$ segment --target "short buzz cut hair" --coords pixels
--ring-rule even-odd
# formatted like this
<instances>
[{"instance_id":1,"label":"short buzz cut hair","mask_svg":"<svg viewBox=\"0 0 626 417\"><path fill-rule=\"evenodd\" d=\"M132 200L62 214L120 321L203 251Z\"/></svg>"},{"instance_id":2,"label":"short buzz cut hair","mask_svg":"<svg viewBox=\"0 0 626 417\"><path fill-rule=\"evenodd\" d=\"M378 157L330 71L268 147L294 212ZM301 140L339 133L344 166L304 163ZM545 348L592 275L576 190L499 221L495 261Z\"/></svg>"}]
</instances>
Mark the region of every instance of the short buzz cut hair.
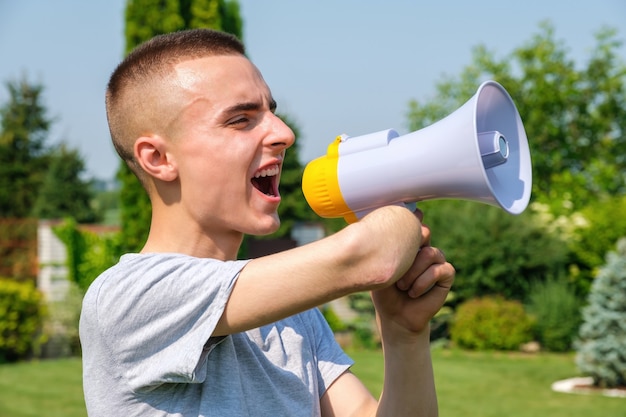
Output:
<instances>
[{"instance_id":1,"label":"short buzz cut hair","mask_svg":"<svg viewBox=\"0 0 626 417\"><path fill-rule=\"evenodd\" d=\"M113 72L107 86L105 101L108 124L113 144L117 152L146 188L145 176L134 156L134 140L146 129L151 129L150 121L158 117L158 104L154 97L146 96L145 92L158 85L172 72L175 65L184 61L210 56L231 55L245 55L245 47L237 37L228 33L210 29L191 29L156 36L133 49ZM150 113L152 118L146 122L141 119Z\"/></svg>"}]
</instances>

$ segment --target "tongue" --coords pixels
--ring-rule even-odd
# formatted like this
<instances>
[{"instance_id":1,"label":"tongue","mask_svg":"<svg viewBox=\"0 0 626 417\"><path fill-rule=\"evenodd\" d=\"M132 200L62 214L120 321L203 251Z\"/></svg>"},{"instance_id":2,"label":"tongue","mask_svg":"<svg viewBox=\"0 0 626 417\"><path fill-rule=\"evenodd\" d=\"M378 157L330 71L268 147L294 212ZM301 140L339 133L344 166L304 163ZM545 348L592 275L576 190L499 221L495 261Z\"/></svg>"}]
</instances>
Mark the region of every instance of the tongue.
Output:
<instances>
[{"instance_id":1,"label":"tongue","mask_svg":"<svg viewBox=\"0 0 626 417\"><path fill-rule=\"evenodd\" d=\"M252 178L251 182L252 182L253 186L263 193L267 195L273 195L272 192L272 181L270 177L260 177L258 178Z\"/></svg>"}]
</instances>

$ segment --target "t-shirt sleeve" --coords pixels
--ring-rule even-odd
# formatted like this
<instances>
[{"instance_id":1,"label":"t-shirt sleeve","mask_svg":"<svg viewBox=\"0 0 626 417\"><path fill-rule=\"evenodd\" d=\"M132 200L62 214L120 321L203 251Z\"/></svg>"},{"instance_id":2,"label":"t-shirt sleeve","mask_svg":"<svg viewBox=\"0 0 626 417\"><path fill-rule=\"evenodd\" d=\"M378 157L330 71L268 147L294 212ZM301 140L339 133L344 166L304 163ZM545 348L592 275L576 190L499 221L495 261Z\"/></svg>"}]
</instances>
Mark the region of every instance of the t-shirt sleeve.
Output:
<instances>
[{"instance_id":1,"label":"t-shirt sleeve","mask_svg":"<svg viewBox=\"0 0 626 417\"><path fill-rule=\"evenodd\" d=\"M137 255L124 266L129 274L109 280L101 286L97 300L97 319L100 326L102 339L119 369L120 374L134 391L145 391L164 383L196 383L204 381L206 368L202 366L210 350L220 340L210 338L222 314L235 282L246 261L234 261L226 262L175 255Z\"/></svg>"},{"instance_id":2,"label":"t-shirt sleeve","mask_svg":"<svg viewBox=\"0 0 626 417\"><path fill-rule=\"evenodd\" d=\"M327 388L341 375L352 366L354 362L343 350L336 341L335 337L326 320L318 308L308 311L309 319L313 325L314 339L316 343L318 380L318 389L320 397L324 394Z\"/></svg>"}]
</instances>

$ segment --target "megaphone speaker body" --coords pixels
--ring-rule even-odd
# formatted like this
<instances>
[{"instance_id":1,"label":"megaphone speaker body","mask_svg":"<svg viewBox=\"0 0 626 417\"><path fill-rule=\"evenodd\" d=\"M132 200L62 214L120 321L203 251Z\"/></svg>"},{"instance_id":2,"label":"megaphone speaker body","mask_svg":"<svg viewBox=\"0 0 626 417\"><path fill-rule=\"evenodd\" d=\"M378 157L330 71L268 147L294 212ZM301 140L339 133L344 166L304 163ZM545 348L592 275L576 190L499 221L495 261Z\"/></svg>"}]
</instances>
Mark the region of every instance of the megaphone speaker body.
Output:
<instances>
[{"instance_id":1,"label":"megaphone speaker body","mask_svg":"<svg viewBox=\"0 0 626 417\"><path fill-rule=\"evenodd\" d=\"M303 179L303 191L308 203L319 216L326 217L343 217L350 223L356 221L372 210L387 205L419 202L424 200L445 198L472 200L500 207L512 214L519 214L528 206L532 184L532 170L527 137L519 114L510 96L502 86L493 80L482 83L476 94L455 112L430 126L402 136L392 129L354 137L342 135L329 145L327 155L312 161L305 168Z\"/></svg>"}]
</instances>

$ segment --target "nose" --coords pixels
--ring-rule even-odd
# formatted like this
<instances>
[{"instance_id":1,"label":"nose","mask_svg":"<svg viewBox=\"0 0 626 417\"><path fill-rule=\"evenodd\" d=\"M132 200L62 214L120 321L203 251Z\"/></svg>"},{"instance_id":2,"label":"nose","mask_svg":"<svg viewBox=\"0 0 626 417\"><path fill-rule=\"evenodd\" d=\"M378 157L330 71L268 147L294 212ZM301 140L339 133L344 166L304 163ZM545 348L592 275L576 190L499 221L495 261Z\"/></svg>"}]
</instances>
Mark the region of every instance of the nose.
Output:
<instances>
[{"instance_id":1,"label":"nose","mask_svg":"<svg viewBox=\"0 0 626 417\"><path fill-rule=\"evenodd\" d=\"M278 116L274 114L271 114L271 132L267 136L266 143L274 149L281 151L290 147L295 143L295 136L293 130Z\"/></svg>"}]
</instances>

